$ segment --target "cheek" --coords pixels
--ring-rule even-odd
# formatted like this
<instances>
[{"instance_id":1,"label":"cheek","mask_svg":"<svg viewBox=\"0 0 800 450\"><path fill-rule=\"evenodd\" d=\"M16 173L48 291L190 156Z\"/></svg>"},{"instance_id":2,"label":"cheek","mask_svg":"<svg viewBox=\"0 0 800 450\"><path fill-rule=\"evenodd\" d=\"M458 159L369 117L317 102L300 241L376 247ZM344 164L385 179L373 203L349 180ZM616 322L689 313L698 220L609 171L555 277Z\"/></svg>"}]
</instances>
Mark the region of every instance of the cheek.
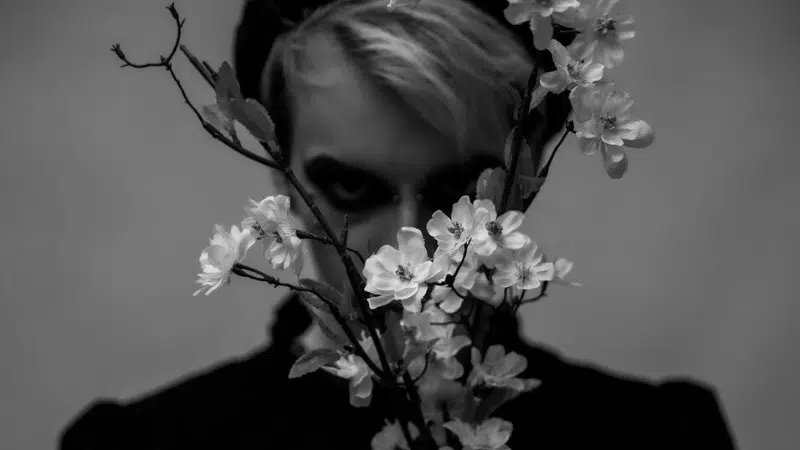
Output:
<instances>
[{"instance_id":1,"label":"cheek","mask_svg":"<svg viewBox=\"0 0 800 450\"><path fill-rule=\"evenodd\" d=\"M397 247L396 235L398 226L391 213L387 211L376 211L368 217L363 217L348 227L348 247L357 250L365 259L377 252L380 247L387 244ZM348 284L341 260L336 250L331 246L316 242L308 242L318 269L320 279L341 289ZM360 274L363 267L358 257L352 255L357 268ZM339 226L341 226L341 219L339 219ZM318 234L322 235L321 230Z\"/></svg>"}]
</instances>

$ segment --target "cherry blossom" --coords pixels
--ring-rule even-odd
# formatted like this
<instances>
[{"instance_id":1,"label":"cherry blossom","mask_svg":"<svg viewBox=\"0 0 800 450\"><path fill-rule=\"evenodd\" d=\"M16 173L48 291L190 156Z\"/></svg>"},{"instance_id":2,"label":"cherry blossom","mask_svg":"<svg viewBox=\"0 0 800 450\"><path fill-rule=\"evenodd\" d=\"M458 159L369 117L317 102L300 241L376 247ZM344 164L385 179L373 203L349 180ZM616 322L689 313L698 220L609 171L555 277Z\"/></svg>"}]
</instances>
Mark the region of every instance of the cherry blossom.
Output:
<instances>
[{"instance_id":1,"label":"cherry blossom","mask_svg":"<svg viewBox=\"0 0 800 450\"><path fill-rule=\"evenodd\" d=\"M464 422L458 419L445 423L444 427L452 432L458 437L465 450L511 450L506 444L510 438L513 428L513 423L497 418L490 418L476 426Z\"/></svg>"},{"instance_id":2,"label":"cherry blossom","mask_svg":"<svg viewBox=\"0 0 800 450\"><path fill-rule=\"evenodd\" d=\"M577 88L569 95L575 112L576 130L580 148L586 155L592 155L600 150L607 173L613 178L621 178L627 169L627 160L624 148L643 148L651 145L654 140L653 130L645 121L632 119L629 112L633 102L628 93L620 89L607 87L599 89Z\"/></svg>"},{"instance_id":3,"label":"cherry blossom","mask_svg":"<svg viewBox=\"0 0 800 450\"><path fill-rule=\"evenodd\" d=\"M443 273L442 268L428 257L423 236L420 230L412 227L404 227L397 233L398 249L386 244L380 248L378 252L367 259L363 270L363 274L367 280L365 291L377 295L368 299L370 308L374 309L387 304L394 300L400 301L405 309L411 312L419 312L421 308L421 301L428 288L426 283Z\"/></svg>"},{"instance_id":4,"label":"cherry blossom","mask_svg":"<svg viewBox=\"0 0 800 450\"><path fill-rule=\"evenodd\" d=\"M350 380L349 388L350 390L350 402L353 407L363 407L368 406L371 400L373 386L372 373L367 363L361 356L353 354L348 354L343 356L334 363L336 367L323 366L322 369L341 378ZM377 352L373 340L363 332L360 341L361 346L365 351L367 355L373 362L377 360Z\"/></svg>"},{"instance_id":5,"label":"cherry blossom","mask_svg":"<svg viewBox=\"0 0 800 450\"><path fill-rule=\"evenodd\" d=\"M554 263L554 276L551 282L575 287L582 287L581 283L569 281L565 279L566 277L571 271L574 265L574 263L564 258L558 258Z\"/></svg>"},{"instance_id":6,"label":"cherry blossom","mask_svg":"<svg viewBox=\"0 0 800 450\"><path fill-rule=\"evenodd\" d=\"M581 59L573 59L568 49L556 40L552 40L550 44L550 51L553 56L553 60L556 66L556 70L542 75L540 81L541 86L549 91L557 94L566 90L570 90L577 86L587 87L602 79L604 69L603 65L592 61L591 56Z\"/></svg>"},{"instance_id":7,"label":"cherry blossom","mask_svg":"<svg viewBox=\"0 0 800 450\"><path fill-rule=\"evenodd\" d=\"M470 238L474 230L484 224L489 213L484 209L476 207L471 201L469 197L465 195L460 198L458 202L453 205L450 218L440 210L436 210L426 226L429 235L438 241L438 249L446 252L456 250L467 242Z\"/></svg>"},{"instance_id":8,"label":"cherry blossom","mask_svg":"<svg viewBox=\"0 0 800 450\"><path fill-rule=\"evenodd\" d=\"M475 207L486 209L488 213L484 226L477 227L472 236L472 242L476 254L482 256L490 256L497 248L510 249L520 249L527 241L526 235L516 231L521 226L524 219L524 214L518 211L510 210L498 217L493 203L488 200L475 200Z\"/></svg>"},{"instance_id":9,"label":"cherry blossom","mask_svg":"<svg viewBox=\"0 0 800 450\"><path fill-rule=\"evenodd\" d=\"M496 273L494 275L493 280L496 285L503 288L512 286L522 290L536 289L540 286L542 281L549 281L553 279L554 275L554 268L553 263L544 261L543 256L535 242L529 239L527 244L523 247L517 250L513 250L502 263L498 264Z\"/></svg>"},{"instance_id":10,"label":"cherry blossom","mask_svg":"<svg viewBox=\"0 0 800 450\"><path fill-rule=\"evenodd\" d=\"M553 36L552 15L555 13L562 13L571 8L578 7L580 4L578 0L509 0L509 5L504 11L505 18L512 24L517 25L530 20L530 25L534 38L534 45L537 50L546 50Z\"/></svg>"},{"instance_id":11,"label":"cherry blossom","mask_svg":"<svg viewBox=\"0 0 800 450\"><path fill-rule=\"evenodd\" d=\"M223 285L229 284L231 271L236 263L243 261L248 250L255 241L249 229L240 230L235 224L228 233L221 225L215 225L215 235L210 240L210 245L203 250L199 259L202 271L198 276L197 283L203 286L192 294L197 294L205 290L205 295L209 295Z\"/></svg>"},{"instance_id":12,"label":"cherry blossom","mask_svg":"<svg viewBox=\"0 0 800 450\"><path fill-rule=\"evenodd\" d=\"M290 223L290 200L286 195L268 196L260 202L250 201L250 205L245 208L249 216L242 221L242 228L253 228L257 239L263 242L265 258L270 261L274 269L294 269L295 273L299 274L303 265L303 254L302 241L297 236L295 228Z\"/></svg>"},{"instance_id":13,"label":"cherry blossom","mask_svg":"<svg viewBox=\"0 0 800 450\"><path fill-rule=\"evenodd\" d=\"M624 51L621 41L633 38L635 34L634 20L631 16L621 17L614 14L614 9L620 0L599 0L590 4L586 4L579 9L578 18L580 32L569 48L582 58L587 58L591 55L594 55L593 59L609 69L617 66L623 61Z\"/></svg>"},{"instance_id":14,"label":"cherry blossom","mask_svg":"<svg viewBox=\"0 0 800 450\"><path fill-rule=\"evenodd\" d=\"M502 345L497 344L489 347L483 360L479 349L472 347L471 354L471 361L473 369L468 378L468 383L473 386L484 383L490 386L510 388L519 391L529 390L540 383L536 380L515 378L527 369L527 361L525 357L515 352L506 353Z\"/></svg>"},{"instance_id":15,"label":"cherry blossom","mask_svg":"<svg viewBox=\"0 0 800 450\"><path fill-rule=\"evenodd\" d=\"M387 419L386 424L382 430L374 436L371 442L371 446L372 450L411 450L397 421L389 422ZM419 431L413 423L408 424L410 434L412 439L416 439L419 435Z\"/></svg>"}]
</instances>

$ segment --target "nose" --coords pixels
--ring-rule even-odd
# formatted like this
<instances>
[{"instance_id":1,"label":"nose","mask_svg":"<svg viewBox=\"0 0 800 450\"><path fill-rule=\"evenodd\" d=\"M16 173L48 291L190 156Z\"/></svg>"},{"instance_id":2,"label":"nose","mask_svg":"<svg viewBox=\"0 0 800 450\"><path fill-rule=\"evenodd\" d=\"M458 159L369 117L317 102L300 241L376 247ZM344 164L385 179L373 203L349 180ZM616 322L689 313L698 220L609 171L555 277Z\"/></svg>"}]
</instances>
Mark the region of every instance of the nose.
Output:
<instances>
[{"instance_id":1,"label":"nose","mask_svg":"<svg viewBox=\"0 0 800 450\"><path fill-rule=\"evenodd\" d=\"M437 246L435 239L429 236L426 229L427 223L431 218L433 211L429 211L424 205L419 195L416 192L410 191L400 194L396 200L394 217L396 217L396 221L393 227L391 227L391 236L392 246L396 245L396 233L403 227L413 227L419 229L422 233L425 239L426 249L430 258L433 254Z\"/></svg>"}]
</instances>

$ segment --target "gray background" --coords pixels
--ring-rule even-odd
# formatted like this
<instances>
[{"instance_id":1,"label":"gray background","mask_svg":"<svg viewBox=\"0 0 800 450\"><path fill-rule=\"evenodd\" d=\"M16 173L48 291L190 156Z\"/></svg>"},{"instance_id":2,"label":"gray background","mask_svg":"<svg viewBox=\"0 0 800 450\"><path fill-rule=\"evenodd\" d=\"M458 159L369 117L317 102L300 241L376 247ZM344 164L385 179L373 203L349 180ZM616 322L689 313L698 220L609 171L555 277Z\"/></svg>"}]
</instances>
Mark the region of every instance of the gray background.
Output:
<instances>
[{"instance_id":1,"label":"gray background","mask_svg":"<svg viewBox=\"0 0 800 450\"><path fill-rule=\"evenodd\" d=\"M270 195L264 170L216 144L199 128L165 71L121 69L108 48L119 40L132 59L153 59L171 45L174 30L163 1L79 0L68 1L3 2L0 31L2 121L0 125L0 197L2 266L0 272L0 449L51 449L59 428L92 398L102 395L125 397L144 392L188 372L262 345L271 310L282 293L243 279L212 297L192 297L199 255L215 224L240 221L246 199ZM650 377L678 374L697 377L716 385L742 449L791 449L800 441L800 359L797 348L799 242L797 116L797 12L796 2L760 1L735 6L728 0L645 0L629 2L640 28L616 77L637 98L636 112L658 130L654 148L631 151L630 173L620 181L609 180L597 158L584 157L569 139L524 227L544 248L576 261L575 277L586 285L581 289L554 289L547 302L524 309L526 332L569 356ZM183 0L177 6L188 17L184 42L215 65L228 58L233 29L239 10L239 1ZM212 102L211 93L181 58L179 70L196 102Z\"/></svg>"}]
</instances>

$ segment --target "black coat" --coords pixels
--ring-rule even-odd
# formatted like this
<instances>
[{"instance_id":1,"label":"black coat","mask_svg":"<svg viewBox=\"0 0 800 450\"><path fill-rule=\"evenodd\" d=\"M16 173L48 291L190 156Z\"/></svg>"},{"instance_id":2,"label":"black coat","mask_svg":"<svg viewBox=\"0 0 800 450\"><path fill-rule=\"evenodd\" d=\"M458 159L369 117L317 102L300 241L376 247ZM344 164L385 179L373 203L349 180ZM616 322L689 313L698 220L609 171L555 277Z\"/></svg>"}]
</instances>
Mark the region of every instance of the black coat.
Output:
<instances>
[{"instance_id":1,"label":"black coat","mask_svg":"<svg viewBox=\"0 0 800 450\"><path fill-rule=\"evenodd\" d=\"M377 384L370 408L354 408L349 405L347 382L322 371L296 379L288 379L287 374L296 357L291 343L310 325L310 318L298 300L291 298L277 312L270 346L243 358L223 363L184 378L171 385L132 401L98 400L91 404L66 428L60 439L60 450L112 450L121 449L158 450L333 449L369 449L372 436L383 427L384 417L392 417L384 394ZM591 449L637 450L716 449L735 449L733 439L713 389L692 380L672 379L656 383L622 376L584 365L566 361L551 351L520 341L510 349L525 355L530 363L524 377L537 377L543 384L500 408L495 415L515 423L509 446L512 450Z\"/></svg>"}]
</instances>

